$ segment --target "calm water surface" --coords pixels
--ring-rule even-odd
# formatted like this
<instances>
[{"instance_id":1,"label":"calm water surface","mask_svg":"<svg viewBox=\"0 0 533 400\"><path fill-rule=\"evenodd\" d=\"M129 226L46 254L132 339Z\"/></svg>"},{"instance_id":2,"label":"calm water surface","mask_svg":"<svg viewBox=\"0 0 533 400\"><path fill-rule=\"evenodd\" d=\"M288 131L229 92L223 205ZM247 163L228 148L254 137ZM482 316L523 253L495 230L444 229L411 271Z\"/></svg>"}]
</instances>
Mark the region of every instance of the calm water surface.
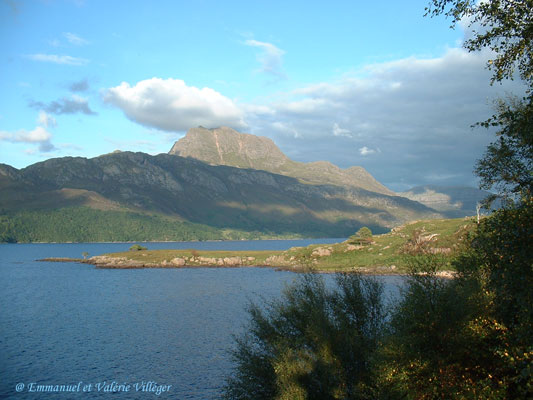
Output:
<instances>
[{"instance_id":1,"label":"calm water surface","mask_svg":"<svg viewBox=\"0 0 533 400\"><path fill-rule=\"evenodd\" d=\"M35 262L41 257L80 257L85 250L92 255L127 250L132 243L107 244L0 244L0 398L26 399L49 398L129 398L217 399L220 395L220 389L232 366L228 353L234 344L232 335L242 333L248 318L245 309L249 302L279 296L283 288L296 278L297 274L264 268L126 269L97 269L87 264ZM149 249L182 248L233 250L281 250L313 243L333 243L342 239L321 239L316 241L304 240L172 243L148 243ZM79 392L63 393L38 393L36 385L74 385ZM399 277L383 277L388 290L393 296L400 281ZM112 383L130 385L129 392L103 392ZM171 384L169 391L158 395L149 390Z\"/></svg>"}]
</instances>

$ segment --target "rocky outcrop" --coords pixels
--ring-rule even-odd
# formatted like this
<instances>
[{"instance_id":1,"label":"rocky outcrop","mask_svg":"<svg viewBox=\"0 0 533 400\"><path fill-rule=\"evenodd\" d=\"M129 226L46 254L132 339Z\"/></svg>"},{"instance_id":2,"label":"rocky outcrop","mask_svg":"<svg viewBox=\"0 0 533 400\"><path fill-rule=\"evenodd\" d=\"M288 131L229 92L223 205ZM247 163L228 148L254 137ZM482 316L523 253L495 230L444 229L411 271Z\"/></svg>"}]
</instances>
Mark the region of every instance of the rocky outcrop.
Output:
<instances>
[{"instance_id":1,"label":"rocky outcrop","mask_svg":"<svg viewBox=\"0 0 533 400\"><path fill-rule=\"evenodd\" d=\"M321 247L317 247L312 253L311 255L315 257L322 257L329 256L331 255L333 250L331 247L327 248Z\"/></svg>"},{"instance_id":2,"label":"rocky outcrop","mask_svg":"<svg viewBox=\"0 0 533 400\"><path fill-rule=\"evenodd\" d=\"M222 127L214 129L198 128L189 129L186 136L174 144L169 154L198 159L214 165L226 165L244 168L261 169L269 171L278 168L288 162L289 160L269 138L241 133L227 127Z\"/></svg>"}]
</instances>

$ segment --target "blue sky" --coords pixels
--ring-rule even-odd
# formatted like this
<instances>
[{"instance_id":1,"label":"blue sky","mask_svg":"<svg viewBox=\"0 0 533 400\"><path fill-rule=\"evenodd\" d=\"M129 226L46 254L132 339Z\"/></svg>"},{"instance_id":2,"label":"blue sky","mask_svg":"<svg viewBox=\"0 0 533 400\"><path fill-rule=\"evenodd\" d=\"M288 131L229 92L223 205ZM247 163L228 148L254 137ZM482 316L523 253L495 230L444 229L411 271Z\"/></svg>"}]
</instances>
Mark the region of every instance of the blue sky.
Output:
<instances>
[{"instance_id":1,"label":"blue sky","mask_svg":"<svg viewBox=\"0 0 533 400\"><path fill-rule=\"evenodd\" d=\"M360 164L392 190L403 190L418 184L476 184L471 168L491 138L490 133L470 130L469 125L490 115L491 99L519 86L489 87L489 73L483 67L490 54L469 54L460 47L465 34L460 27L450 30L448 20L423 17L426 0L396 1L188 1L4 0L0 2L0 162L19 168L53 157L73 156L94 157L117 149L155 153L165 152L190 128L201 125L211 128L226 125L245 132L271 137L289 157L299 161L329 160L343 168Z\"/></svg>"}]
</instances>

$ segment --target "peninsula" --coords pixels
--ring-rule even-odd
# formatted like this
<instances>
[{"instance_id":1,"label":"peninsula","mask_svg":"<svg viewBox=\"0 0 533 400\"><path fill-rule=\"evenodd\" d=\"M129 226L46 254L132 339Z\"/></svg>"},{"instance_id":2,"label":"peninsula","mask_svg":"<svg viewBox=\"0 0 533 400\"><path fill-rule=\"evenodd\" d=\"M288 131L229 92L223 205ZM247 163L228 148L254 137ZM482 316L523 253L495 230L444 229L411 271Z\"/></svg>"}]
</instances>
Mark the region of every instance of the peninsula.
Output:
<instances>
[{"instance_id":1,"label":"peninsula","mask_svg":"<svg viewBox=\"0 0 533 400\"><path fill-rule=\"evenodd\" d=\"M215 268L234 267L268 267L299 272L309 271L318 272L357 272L367 274L401 274L407 272L407 267L412 257L421 254L437 254L442 255L445 269L449 269L446 265L447 261L461 250L465 237L475 226L474 218L461 218L459 219L431 220L416 221L396 228L387 234L363 236L357 234L340 243L323 245L317 244L304 247L294 247L284 251L206 251L193 249L181 250L153 250L145 249L140 246L131 246L137 250L94 256L86 260L49 258L44 261L76 261L94 265L98 268L115 268L119 269L150 268L211 267Z\"/></svg>"}]
</instances>

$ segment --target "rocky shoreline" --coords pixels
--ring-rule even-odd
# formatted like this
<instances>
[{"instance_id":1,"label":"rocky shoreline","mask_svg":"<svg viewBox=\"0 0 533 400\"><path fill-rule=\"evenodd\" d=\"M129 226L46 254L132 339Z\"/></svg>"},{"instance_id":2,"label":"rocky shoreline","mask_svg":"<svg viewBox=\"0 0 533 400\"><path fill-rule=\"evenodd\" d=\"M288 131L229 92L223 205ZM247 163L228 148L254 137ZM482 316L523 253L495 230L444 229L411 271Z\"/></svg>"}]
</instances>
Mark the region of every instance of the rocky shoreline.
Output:
<instances>
[{"instance_id":1,"label":"rocky shoreline","mask_svg":"<svg viewBox=\"0 0 533 400\"><path fill-rule=\"evenodd\" d=\"M258 263L254 263L255 259L252 257L228 257L222 258L196 257L192 263L185 258L178 257L171 260L158 263L150 262L149 263L129 259L125 257L113 257L102 255L104 256L95 256L88 259L68 258L54 257L36 260L46 262L67 262L89 264L101 269L133 269L156 268L241 268L245 267L256 268L273 268L280 271L326 273L335 273L339 272L350 273L357 273L369 275L406 276L408 273L397 271L393 268L386 266L353 268L349 270L323 270L316 268L285 262L281 256L271 256L264 262ZM436 276L447 279L453 279L456 275L456 271L437 271Z\"/></svg>"}]
</instances>

